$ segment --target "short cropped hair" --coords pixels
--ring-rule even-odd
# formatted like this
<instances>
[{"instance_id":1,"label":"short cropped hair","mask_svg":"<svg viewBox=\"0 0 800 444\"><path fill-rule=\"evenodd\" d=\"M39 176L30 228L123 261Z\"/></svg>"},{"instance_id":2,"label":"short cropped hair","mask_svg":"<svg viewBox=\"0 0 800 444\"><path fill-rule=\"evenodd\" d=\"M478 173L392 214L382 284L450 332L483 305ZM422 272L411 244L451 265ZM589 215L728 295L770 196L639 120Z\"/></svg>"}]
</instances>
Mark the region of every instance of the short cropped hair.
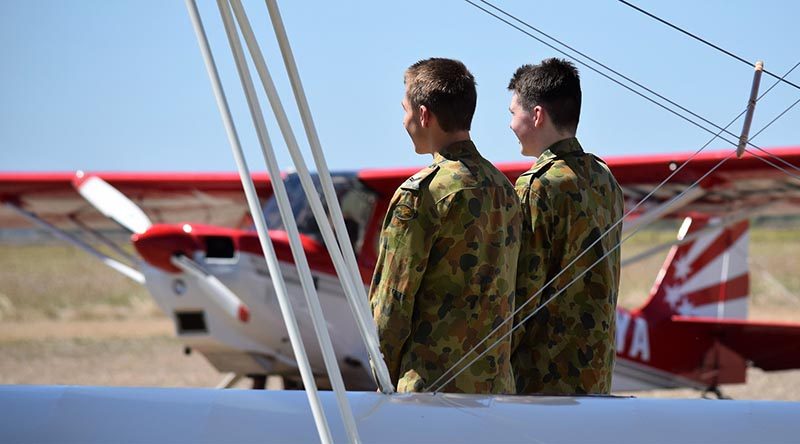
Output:
<instances>
[{"instance_id":1,"label":"short cropped hair","mask_svg":"<svg viewBox=\"0 0 800 444\"><path fill-rule=\"evenodd\" d=\"M508 89L516 93L521 106L524 110L529 111L537 105L541 106L546 110L558 130L576 132L579 121L582 96L578 71L574 64L566 60L554 58L544 59L539 65L526 64L517 69L509 82Z\"/></svg>"},{"instance_id":2,"label":"short cropped hair","mask_svg":"<svg viewBox=\"0 0 800 444\"><path fill-rule=\"evenodd\" d=\"M435 115L442 130L446 132L451 132L461 130L470 130L472 120L476 106L477 97L475 79L462 62L456 60L441 58L430 58L413 63L405 72L405 82L407 89L407 96L411 106L415 109L420 106L424 106Z\"/></svg>"}]
</instances>

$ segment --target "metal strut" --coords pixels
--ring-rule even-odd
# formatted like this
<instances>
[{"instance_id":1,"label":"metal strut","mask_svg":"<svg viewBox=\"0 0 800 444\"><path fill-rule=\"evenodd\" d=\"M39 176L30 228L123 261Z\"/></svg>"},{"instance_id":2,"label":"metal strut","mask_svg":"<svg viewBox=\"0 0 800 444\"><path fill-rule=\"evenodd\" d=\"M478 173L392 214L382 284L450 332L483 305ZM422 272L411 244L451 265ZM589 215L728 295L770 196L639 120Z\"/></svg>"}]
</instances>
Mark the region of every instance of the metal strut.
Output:
<instances>
[{"instance_id":1,"label":"metal strut","mask_svg":"<svg viewBox=\"0 0 800 444\"><path fill-rule=\"evenodd\" d=\"M305 349L296 319L291 307L275 251L271 242L254 183L250 174L228 104L199 13L195 0L185 0L212 86L217 104L224 124L234 158L238 168L248 204L276 294L292 347L304 385L320 440L326 444L333 442L329 425L322 407L312 370Z\"/></svg>"},{"instance_id":2,"label":"metal strut","mask_svg":"<svg viewBox=\"0 0 800 444\"><path fill-rule=\"evenodd\" d=\"M392 393L394 389L388 371L380 353L379 342L376 330L367 305L368 298L361 278L330 175L318 140L296 68L277 7L270 12L287 68L306 129L318 171L319 176L331 215L330 220L326 215L323 205L312 179L267 66L240 0L232 0L231 3L253 61L294 164L303 189L347 298L358 328L376 372L378 385L383 393ZM330 221L333 221L336 233L332 230Z\"/></svg>"},{"instance_id":3,"label":"metal strut","mask_svg":"<svg viewBox=\"0 0 800 444\"><path fill-rule=\"evenodd\" d=\"M107 266L136 282L142 285L145 285L145 278L143 274L137 270L101 252L84 241L46 221L34 213L24 209L15 204L7 201L5 205L21 216L32 222L62 240L67 242L88 253L105 264Z\"/></svg>"},{"instance_id":4,"label":"metal strut","mask_svg":"<svg viewBox=\"0 0 800 444\"><path fill-rule=\"evenodd\" d=\"M273 183L274 194L288 237L290 248L296 264L300 281L316 336L320 344L320 348L327 373L330 379L343 422L350 442L360 442L354 416L347 397L343 380L319 299L301 240L299 231L284 183L280 178L281 174L265 123L263 114L232 15L228 0L217 0L228 39L253 122L270 177L274 178Z\"/></svg>"},{"instance_id":5,"label":"metal strut","mask_svg":"<svg viewBox=\"0 0 800 444\"><path fill-rule=\"evenodd\" d=\"M748 141L750 128L757 100L761 77L763 70L763 61L757 61L755 64L754 76L750 96L748 102L747 111L743 125L737 148L737 157L741 158L745 151Z\"/></svg>"},{"instance_id":6,"label":"metal strut","mask_svg":"<svg viewBox=\"0 0 800 444\"><path fill-rule=\"evenodd\" d=\"M81 229L91 234L96 239L124 258L132 263L139 264L143 262L142 260L129 253L121 247L119 245L97 230L89 226L74 215L70 215L68 218L77 226Z\"/></svg>"}]
</instances>

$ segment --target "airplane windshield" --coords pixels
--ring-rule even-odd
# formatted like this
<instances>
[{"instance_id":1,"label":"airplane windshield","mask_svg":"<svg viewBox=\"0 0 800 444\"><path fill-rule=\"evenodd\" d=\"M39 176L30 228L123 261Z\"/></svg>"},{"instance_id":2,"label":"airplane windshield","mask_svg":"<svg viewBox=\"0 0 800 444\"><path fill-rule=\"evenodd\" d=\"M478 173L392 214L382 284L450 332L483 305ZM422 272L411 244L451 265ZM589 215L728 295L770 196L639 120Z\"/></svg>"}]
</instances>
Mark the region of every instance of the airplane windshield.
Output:
<instances>
[{"instance_id":1,"label":"airplane windshield","mask_svg":"<svg viewBox=\"0 0 800 444\"><path fill-rule=\"evenodd\" d=\"M331 175L334 186L343 215L346 227L355 252L358 253L363 243L367 225L372 214L377 197L375 193L364 186L353 173L337 173ZM300 233L317 241L323 243L322 235L312 212L298 175L292 172L286 176L284 180L288 196ZM280 216L276 197L272 196L265 204L264 211L266 222L270 230L286 230ZM327 213L328 209L325 202L321 185L317 174L312 174L312 178Z\"/></svg>"}]
</instances>

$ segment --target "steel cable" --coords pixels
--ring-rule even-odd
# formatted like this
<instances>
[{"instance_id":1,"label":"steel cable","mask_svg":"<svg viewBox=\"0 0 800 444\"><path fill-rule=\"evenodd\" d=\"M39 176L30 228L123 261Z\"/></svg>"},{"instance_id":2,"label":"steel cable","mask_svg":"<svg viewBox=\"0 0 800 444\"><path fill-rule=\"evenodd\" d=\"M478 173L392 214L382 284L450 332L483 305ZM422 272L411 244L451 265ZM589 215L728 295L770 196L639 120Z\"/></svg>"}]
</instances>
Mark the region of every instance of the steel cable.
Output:
<instances>
[{"instance_id":1,"label":"steel cable","mask_svg":"<svg viewBox=\"0 0 800 444\"><path fill-rule=\"evenodd\" d=\"M617 0L620 2L647 16L664 24L690 37L727 55L735 59L752 67L754 63L747 60L708 41L665 20L635 5L624 0ZM800 86L781 77L763 68L764 73L773 77L780 81L800 90Z\"/></svg>"}]
</instances>

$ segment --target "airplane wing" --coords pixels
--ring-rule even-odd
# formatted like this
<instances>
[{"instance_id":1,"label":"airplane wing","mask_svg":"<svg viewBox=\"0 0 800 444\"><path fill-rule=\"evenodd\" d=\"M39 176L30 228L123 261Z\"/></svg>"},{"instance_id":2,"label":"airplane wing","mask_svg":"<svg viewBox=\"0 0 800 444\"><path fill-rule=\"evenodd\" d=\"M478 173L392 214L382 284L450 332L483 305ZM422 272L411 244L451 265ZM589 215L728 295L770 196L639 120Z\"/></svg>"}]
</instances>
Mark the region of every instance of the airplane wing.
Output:
<instances>
[{"instance_id":1,"label":"airplane wing","mask_svg":"<svg viewBox=\"0 0 800 444\"><path fill-rule=\"evenodd\" d=\"M747 153L740 159L734 157L726 161L701 181L700 185L704 191L703 195L672 213L669 217L683 217L691 215L723 216L744 208L754 208L770 204L765 210L765 214L782 214L796 212L800 199L800 147L770 148L769 152L782 160L757 152L758 156ZM733 151L703 152L693 158L691 153L614 157L606 157L606 161L623 190L628 210L641 200L682 164L691 158L688 164L683 168L639 208L635 213L640 214L675 197L708 172ZM405 179L414 174L419 168L361 170L358 175L362 181L384 197L389 197ZM518 176L529 169L532 162L498 163L498 167L513 183ZM780 166L796 177L790 176L768 164L764 160Z\"/></svg>"},{"instance_id":2,"label":"airplane wing","mask_svg":"<svg viewBox=\"0 0 800 444\"><path fill-rule=\"evenodd\" d=\"M766 371L775 371L800 368L800 324L761 322L749 320L740 320L673 316L671 320L683 329L705 335L711 334L724 345L736 352L755 366Z\"/></svg>"},{"instance_id":3,"label":"airplane wing","mask_svg":"<svg viewBox=\"0 0 800 444\"><path fill-rule=\"evenodd\" d=\"M76 191L75 184L80 178L98 176L123 193L140 207L154 223L173 223L186 221L219 226L242 227L251 223L238 173L75 173L67 172L45 173L0 173L0 203L10 203L32 212L49 222L61 228L75 228L74 218L96 229L119 228L115 223L101 214ZM0 205L0 228L30 228L31 224L5 205ZM254 179L260 198L264 201L272 194L271 183L267 175L256 173Z\"/></svg>"},{"instance_id":4,"label":"airplane wing","mask_svg":"<svg viewBox=\"0 0 800 444\"><path fill-rule=\"evenodd\" d=\"M777 214L796 213L800 202L800 147L770 148L769 152L780 159L762 153L746 154L739 160L735 157L728 159L702 180L699 185L705 191L703 195L672 213L671 217L682 217L700 214L708 216L722 216L744 209L764 208L766 214ZM691 153L656 155L615 158L608 158L607 162L622 188L629 208L648 194L682 164L691 158ZM637 213L641 212L672 199L717 166L720 161L729 156L732 150L701 153L695 157L647 201ZM793 175L793 177L766 162L777 165Z\"/></svg>"},{"instance_id":5,"label":"airplane wing","mask_svg":"<svg viewBox=\"0 0 800 444\"><path fill-rule=\"evenodd\" d=\"M243 227L250 223L238 175L230 173L87 173L101 178L130 198L156 223L188 221L228 227ZM774 168L750 153L740 159L729 159L701 182L706 194L670 215L676 217L697 214L721 216L742 208L754 208L770 202L768 213L794 212L800 200L800 181ZM115 223L104 217L77 193L73 185L75 174L69 172L51 173L14 173L0 173L0 202L12 202L61 227L72 227L71 218L76 218L98 229L116 228ZM605 158L622 188L629 208L652 190L692 154L673 154L619 157ZM638 212L643 212L676 196L728 155L730 151L702 152L652 196ZM367 169L357 172L360 180L387 199L404 180L416 172L419 168L396 168L392 169ZM789 166L771 158L766 158L800 178L800 170L793 169L800 165L800 147L770 149L771 153L782 158ZM28 223L7 208L0 207L0 228L30 227ZM499 168L513 181L530 167L531 162L499 163ZM266 199L273 193L267 174L255 174L254 179L262 199Z\"/></svg>"}]
</instances>

